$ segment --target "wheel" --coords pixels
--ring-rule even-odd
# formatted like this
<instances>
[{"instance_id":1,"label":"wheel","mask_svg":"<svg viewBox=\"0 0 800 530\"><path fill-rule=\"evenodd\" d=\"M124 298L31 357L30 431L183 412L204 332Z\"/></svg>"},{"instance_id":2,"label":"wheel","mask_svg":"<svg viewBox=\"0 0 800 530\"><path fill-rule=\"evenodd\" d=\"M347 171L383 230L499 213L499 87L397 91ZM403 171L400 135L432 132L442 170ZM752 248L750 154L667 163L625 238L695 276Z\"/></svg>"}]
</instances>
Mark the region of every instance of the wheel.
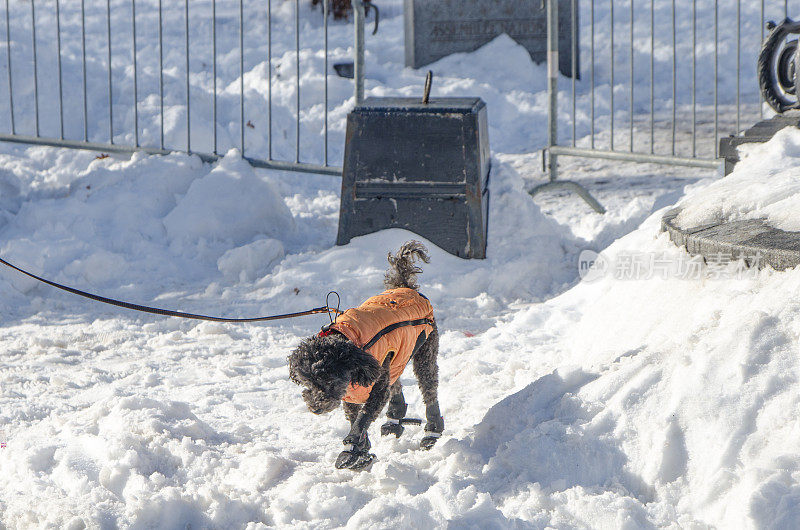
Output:
<instances>
[{"instance_id":1,"label":"wheel","mask_svg":"<svg viewBox=\"0 0 800 530\"><path fill-rule=\"evenodd\" d=\"M795 56L798 46L798 39L786 42L784 48L779 52L776 64L776 72L778 84L782 90L788 94L795 95L796 85Z\"/></svg>"},{"instance_id":2,"label":"wheel","mask_svg":"<svg viewBox=\"0 0 800 530\"><path fill-rule=\"evenodd\" d=\"M800 107L796 92L796 55L798 47L798 39L786 40L791 35L800 33L800 24L787 18L778 25L769 25L770 33L762 45L758 58L757 67L759 84L763 98L776 112L782 113L787 110Z\"/></svg>"}]
</instances>

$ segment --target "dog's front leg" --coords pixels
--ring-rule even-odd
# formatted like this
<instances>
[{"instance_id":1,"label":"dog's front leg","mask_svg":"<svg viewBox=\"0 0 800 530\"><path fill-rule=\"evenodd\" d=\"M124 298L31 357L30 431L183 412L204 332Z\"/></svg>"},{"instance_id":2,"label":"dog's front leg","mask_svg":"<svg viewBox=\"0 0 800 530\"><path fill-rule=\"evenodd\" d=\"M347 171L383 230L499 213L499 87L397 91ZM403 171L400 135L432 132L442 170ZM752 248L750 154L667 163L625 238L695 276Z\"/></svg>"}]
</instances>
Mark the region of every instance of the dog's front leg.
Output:
<instances>
[{"instance_id":1,"label":"dog's front leg","mask_svg":"<svg viewBox=\"0 0 800 530\"><path fill-rule=\"evenodd\" d=\"M389 374L388 365L390 360L388 356L381 374L373 386L366 402L358 412L352 422L350 431L343 443L347 448L339 454L335 464L336 469L351 468L349 469L361 469L371 463L375 456L368 452L371 446L368 436L368 428L375 420L388 401L389 393Z\"/></svg>"},{"instance_id":2,"label":"dog's front leg","mask_svg":"<svg viewBox=\"0 0 800 530\"><path fill-rule=\"evenodd\" d=\"M359 412L361 408L360 404L345 402L343 402L344 413L347 420L352 426L356 419Z\"/></svg>"}]
</instances>

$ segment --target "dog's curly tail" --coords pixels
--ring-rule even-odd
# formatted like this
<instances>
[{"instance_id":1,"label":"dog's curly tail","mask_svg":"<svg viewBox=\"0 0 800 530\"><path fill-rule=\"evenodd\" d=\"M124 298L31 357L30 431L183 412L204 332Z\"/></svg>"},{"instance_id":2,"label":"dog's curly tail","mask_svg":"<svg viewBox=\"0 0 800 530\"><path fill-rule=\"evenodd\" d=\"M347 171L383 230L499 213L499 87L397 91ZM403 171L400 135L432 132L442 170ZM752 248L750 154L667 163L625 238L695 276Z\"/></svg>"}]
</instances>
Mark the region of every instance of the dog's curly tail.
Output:
<instances>
[{"instance_id":1,"label":"dog's curly tail","mask_svg":"<svg viewBox=\"0 0 800 530\"><path fill-rule=\"evenodd\" d=\"M427 249L423 244L418 241L412 240L404 244L397 252L394 256L389 252L387 260L391 266L385 275L384 284L387 289L399 288L403 287L418 290L419 287L416 281L416 275L422 273L422 269L414 264L417 259L428 264L430 260Z\"/></svg>"}]
</instances>

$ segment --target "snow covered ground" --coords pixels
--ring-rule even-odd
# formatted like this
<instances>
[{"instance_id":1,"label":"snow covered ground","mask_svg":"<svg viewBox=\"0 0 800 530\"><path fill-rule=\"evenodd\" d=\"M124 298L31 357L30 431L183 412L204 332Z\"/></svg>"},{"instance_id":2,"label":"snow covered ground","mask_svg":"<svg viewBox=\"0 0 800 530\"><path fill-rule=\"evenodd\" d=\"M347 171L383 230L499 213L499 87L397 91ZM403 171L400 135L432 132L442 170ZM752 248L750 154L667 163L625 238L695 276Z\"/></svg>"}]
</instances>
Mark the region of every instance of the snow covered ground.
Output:
<instances>
[{"instance_id":1,"label":"snow covered ground","mask_svg":"<svg viewBox=\"0 0 800 530\"><path fill-rule=\"evenodd\" d=\"M475 53L447 58L436 64L435 94L479 95L488 102L493 159L488 260L464 261L435 249L420 282L434 306L441 331L440 396L447 432L431 452L416 450L421 433L411 428L398 440L371 435L378 460L369 474L333 469L347 426L340 411L321 418L308 413L288 375L286 356L296 343L326 322L325 316L254 325L200 323L117 310L62 293L6 270L0 276L0 442L0 526L48 528L410 527L501 528L796 527L800 519L800 438L797 425L800 330L797 272L717 270L692 261L657 231L661 212L681 198L688 184L698 191L718 186L715 172L563 159L563 172L585 183L610 211L599 217L572 195L547 194L533 201L525 190L543 179L539 155L545 114L544 67L532 64L521 48L503 36ZM98 153L0 145L0 256L57 281L113 297L187 311L240 317L319 307L329 289L337 289L346 308L379 291L387 253L415 235L397 229L363 237L335 248L339 183L332 177L253 170L233 151L213 167L187 155L96 158ZM402 69L400 2L387 2L382 30L369 41L367 89L370 95L418 94L424 73ZM332 161L341 156L342 118L352 103L347 83L332 90ZM793 159L797 135L785 134L772 145L753 151L742 167L764 167L777 148ZM577 259L585 249L601 251L611 266L602 277L580 281ZM247 67L249 105L263 105L264 62L255 51ZM291 132L294 83L290 74L283 78L275 120ZM239 121L234 89L221 109L221 126L235 139ZM180 100L170 101L169 138L183 139ZM412 375L403 378L412 412L424 412ZM334 41L346 57L350 28L333 25ZM249 134L248 152L265 148L263 128ZM102 130L104 85L96 86L97 127ZM308 129L320 130L319 109L308 103ZM236 74L238 57L226 54L221 70ZM208 87L207 72L194 81L201 102ZM45 113L47 129L57 125L53 111ZM679 149L690 149L689 137L679 134ZM789 176L768 185L771 189L791 184ZM287 51L293 36L275 37ZM292 12L283 5L277 14L290 21ZM129 116L120 116L120 131L127 130ZM294 153L289 140L276 150ZM320 23L309 13L303 24Z\"/></svg>"}]
</instances>

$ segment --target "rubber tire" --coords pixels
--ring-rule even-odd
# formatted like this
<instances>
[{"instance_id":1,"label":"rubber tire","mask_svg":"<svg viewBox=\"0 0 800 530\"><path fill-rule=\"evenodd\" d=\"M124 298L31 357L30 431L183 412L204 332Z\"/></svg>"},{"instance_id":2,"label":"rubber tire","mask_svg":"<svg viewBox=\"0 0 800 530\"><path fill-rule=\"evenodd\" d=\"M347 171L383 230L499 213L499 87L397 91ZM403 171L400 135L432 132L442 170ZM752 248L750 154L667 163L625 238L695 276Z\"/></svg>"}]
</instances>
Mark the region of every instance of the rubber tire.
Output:
<instances>
[{"instance_id":1,"label":"rubber tire","mask_svg":"<svg viewBox=\"0 0 800 530\"><path fill-rule=\"evenodd\" d=\"M773 72L773 63L777 51L785 38L789 35L796 32L797 24L788 18L771 30L767 38L762 45L758 58L757 65L758 80L762 98L779 114L791 109L800 107L797 100L792 101L777 89L778 82Z\"/></svg>"}]
</instances>

